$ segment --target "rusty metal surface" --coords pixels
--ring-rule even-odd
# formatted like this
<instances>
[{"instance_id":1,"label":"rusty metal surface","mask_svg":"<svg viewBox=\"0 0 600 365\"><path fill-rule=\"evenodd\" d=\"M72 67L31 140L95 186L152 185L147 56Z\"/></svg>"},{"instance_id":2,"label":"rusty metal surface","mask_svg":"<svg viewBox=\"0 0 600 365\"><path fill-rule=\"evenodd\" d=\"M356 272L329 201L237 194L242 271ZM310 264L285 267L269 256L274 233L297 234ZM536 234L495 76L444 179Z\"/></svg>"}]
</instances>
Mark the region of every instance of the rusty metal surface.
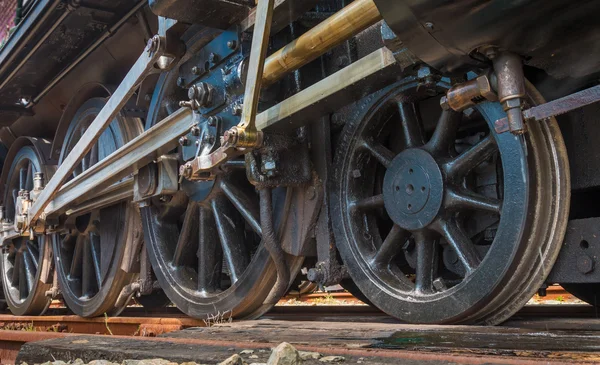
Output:
<instances>
[{"instance_id":1,"label":"rusty metal surface","mask_svg":"<svg viewBox=\"0 0 600 365\"><path fill-rule=\"evenodd\" d=\"M574 110L600 101L600 85L598 85L572 94L538 106L523 111L524 119L528 121L539 121L548 118L564 114ZM509 125L506 117L495 121L495 130L498 134L506 132L509 130Z\"/></svg>"}]
</instances>

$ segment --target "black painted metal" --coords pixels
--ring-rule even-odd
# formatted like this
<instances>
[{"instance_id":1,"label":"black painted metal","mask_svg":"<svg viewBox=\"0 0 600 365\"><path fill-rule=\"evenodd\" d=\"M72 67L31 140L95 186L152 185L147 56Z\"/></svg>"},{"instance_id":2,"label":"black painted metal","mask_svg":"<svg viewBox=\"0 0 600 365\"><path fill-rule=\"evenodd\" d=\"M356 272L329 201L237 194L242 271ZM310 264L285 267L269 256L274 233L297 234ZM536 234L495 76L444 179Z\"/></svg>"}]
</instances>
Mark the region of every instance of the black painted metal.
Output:
<instances>
[{"instance_id":1,"label":"black painted metal","mask_svg":"<svg viewBox=\"0 0 600 365\"><path fill-rule=\"evenodd\" d=\"M5 243L2 249L2 255L0 259L0 267L6 301L12 313L16 315L38 315L43 314L50 304L51 298L46 296L46 291L52 287L51 274L51 249L49 236L44 235L36 235L33 239L26 237L20 237ZM19 190L33 190L33 179L36 173L40 172L49 175L52 170L47 167L33 146L21 147L8 167L10 170L6 182L4 205L7 213L13 213L8 217L14 217L15 207Z\"/></svg>"},{"instance_id":2,"label":"black painted metal","mask_svg":"<svg viewBox=\"0 0 600 365\"><path fill-rule=\"evenodd\" d=\"M192 24L200 24L208 27L220 29L226 29L247 16L251 7L255 5L253 1L247 0L149 0L150 7L155 14L161 16Z\"/></svg>"},{"instance_id":3,"label":"black painted metal","mask_svg":"<svg viewBox=\"0 0 600 365\"><path fill-rule=\"evenodd\" d=\"M65 231L54 233L51 238L58 279L65 304L76 314L83 317L91 317L105 314L118 315L124 307L114 307L121 289L136 279L136 273L123 270L123 261L133 259L125 255L127 245L132 243L137 230L137 240L141 239L141 228L139 224L139 217L133 208L126 203L119 203L109 207L95 210L89 213L75 217L70 217L65 223ZM73 177L78 175L122 146L138 134L141 128L140 121L134 118L126 118L119 114L73 172ZM75 114L66 133L59 160L59 164L68 154L105 104L107 99L95 97L85 102Z\"/></svg>"},{"instance_id":4,"label":"black painted metal","mask_svg":"<svg viewBox=\"0 0 600 365\"><path fill-rule=\"evenodd\" d=\"M598 24L595 16L600 10L600 4L593 0L587 0L574 2L566 0L530 0L514 2L507 2L503 0L463 0L450 2L442 0L412 0L408 1L386 0L374 0L384 18L402 41L415 55L432 66L446 72L455 72L469 65L478 65L478 60L469 56L476 48L485 45L494 45L519 54L527 58L527 64L542 69L557 77L580 77L596 72L600 66ZM586 62L577 62L583 53L586 57Z\"/></svg>"},{"instance_id":5,"label":"black painted metal","mask_svg":"<svg viewBox=\"0 0 600 365\"><path fill-rule=\"evenodd\" d=\"M2 99L0 106L0 114L6 107L7 113L2 119L5 125L12 123L21 113L15 113L14 105L31 107L30 101L37 96L53 79L58 74L75 60L113 25L117 23L131 9L140 2L93 0L81 5L68 4L62 1L41 0L36 2L0 52L0 75L3 79L0 83L0 95Z\"/></svg>"},{"instance_id":6,"label":"black painted metal","mask_svg":"<svg viewBox=\"0 0 600 365\"><path fill-rule=\"evenodd\" d=\"M540 281L539 266L515 281L511 267L522 260L536 261L542 255L544 268L551 264L560 242L552 238L535 256L525 240L538 203L528 172L527 153L523 138L489 133L497 117L504 114L498 103L482 103L477 108L478 119L470 119L469 126L461 122L463 115L452 112L443 112L433 130L431 120L431 108L439 108L437 98L425 100L431 91L442 92L450 86L442 82L424 87L416 78L408 78L364 100L356 106L357 114L342 134L334 168L335 176L331 194L333 225L337 245L350 274L361 290L376 306L390 314L410 322L449 323L479 321L494 323L507 317L517 304L527 301L527 285ZM511 305L497 306L504 299L497 297L499 288L512 298Z\"/></svg>"},{"instance_id":7,"label":"black painted metal","mask_svg":"<svg viewBox=\"0 0 600 365\"><path fill-rule=\"evenodd\" d=\"M597 233L600 226L600 218L588 218L582 219L570 220L568 226L563 245L557 260L547 280L549 284L554 283L567 284L571 283L578 284L600 283L600 238Z\"/></svg>"}]
</instances>

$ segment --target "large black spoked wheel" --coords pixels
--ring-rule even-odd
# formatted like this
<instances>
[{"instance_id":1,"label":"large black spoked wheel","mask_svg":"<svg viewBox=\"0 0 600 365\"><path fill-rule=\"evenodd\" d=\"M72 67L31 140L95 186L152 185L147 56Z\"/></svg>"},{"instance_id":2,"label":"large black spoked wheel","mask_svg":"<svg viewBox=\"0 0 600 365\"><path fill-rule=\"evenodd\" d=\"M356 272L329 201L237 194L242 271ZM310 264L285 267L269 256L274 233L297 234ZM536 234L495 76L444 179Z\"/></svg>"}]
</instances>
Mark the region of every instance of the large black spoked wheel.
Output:
<instances>
[{"instance_id":1,"label":"large black spoked wheel","mask_svg":"<svg viewBox=\"0 0 600 365\"><path fill-rule=\"evenodd\" d=\"M52 286L52 252L49 237L45 235L37 235L32 239L28 237L19 237L4 243L2 254L1 265L2 280L6 301L11 312L16 315L38 315L43 314L50 304L51 298L45 294ZM5 187L4 202L6 217L14 217L19 191L32 191L34 186L34 177L36 173L43 173L46 180L52 176L53 168L44 165L44 159L33 146L27 145L19 149L12 161L7 176L3 182Z\"/></svg>"},{"instance_id":2,"label":"large black spoked wheel","mask_svg":"<svg viewBox=\"0 0 600 365\"><path fill-rule=\"evenodd\" d=\"M142 218L148 252L154 271L162 288L174 304L187 315L198 318L217 316L244 318L258 317L272 307L276 302L265 302L276 281L277 275L275 265L261 241L261 228L259 216L259 196L245 176L245 171L241 169L222 176L213 182L196 183L184 182L183 191L168 199L153 199L149 206L141 208ZM273 208L277 228L287 218L286 203L290 197L284 188L273 191ZM302 264L303 257L288 256L286 260L293 279Z\"/></svg>"},{"instance_id":3,"label":"large black spoked wheel","mask_svg":"<svg viewBox=\"0 0 600 365\"><path fill-rule=\"evenodd\" d=\"M500 323L519 309L539 288L558 255L566 227L570 195L569 171L565 147L555 120L529 124L529 132L523 136L493 133L493 122L505 115L498 103L482 103L466 114L440 110L438 97L428 97L414 79L407 79L382 91L359 106L365 112L346 126L336 155L331 204L337 246L352 278L361 291L376 307L404 321L418 323ZM535 89L528 84L528 104L544 102ZM450 86L440 81L436 91L441 94Z\"/></svg>"},{"instance_id":4,"label":"large black spoked wheel","mask_svg":"<svg viewBox=\"0 0 600 365\"><path fill-rule=\"evenodd\" d=\"M118 315L124 307L116 308L115 304L122 289L137 278L137 273L124 271L124 267L129 267L123 260L129 260L125 254L127 245L132 244L136 237L141 237L141 227L139 214L134 207L127 203L119 203L112 206L94 210L86 214L68 218L65 232L53 234L53 246L56 268L60 287L66 306L76 314L83 317L91 317L104 314L111 315ZM73 177L78 175L122 146L137 135L142 130L140 119L125 117L119 114L73 172ZM106 102L105 98L92 98L83 104L76 113L67 131L60 155L59 163L63 161L79 140Z\"/></svg>"}]
</instances>

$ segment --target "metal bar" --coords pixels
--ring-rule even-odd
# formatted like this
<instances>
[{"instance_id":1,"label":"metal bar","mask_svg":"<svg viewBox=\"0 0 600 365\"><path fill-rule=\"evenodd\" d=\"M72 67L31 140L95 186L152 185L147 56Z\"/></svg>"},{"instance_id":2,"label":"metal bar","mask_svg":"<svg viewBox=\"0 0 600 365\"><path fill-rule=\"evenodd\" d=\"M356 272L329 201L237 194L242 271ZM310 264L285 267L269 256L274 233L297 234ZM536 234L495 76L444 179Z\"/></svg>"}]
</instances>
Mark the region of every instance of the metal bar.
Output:
<instances>
[{"instance_id":1,"label":"metal bar","mask_svg":"<svg viewBox=\"0 0 600 365\"><path fill-rule=\"evenodd\" d=\"M310 120L317 121L319 117L338 109L338 108L364 96L366 90L374 90L383 83L390 81L402 72L391 51L386 48L381 48L337 72L298 93L258 115L256 121L258 131L266 129L296 128ZM334 98L343 93L343 98ZM309 113L309 117L304 113Z\"/></svg>"},{"instance_id":2,"label":"metal bar","mask_svg":"<svg viewBox=\"0 0 600 365\"><path fill-rule=\"evenodd\" d=\"M134 178L129 178L112 185L107 189L78 205L72 206L66 211L66 215L71 216L71 215L75 216L90 212L90 211L107 207L124 200L130 200L133 196L133 192Z\"/></svg>"},{"instance_id":3,"label":"metal bar","mask_svg":"<svg viewBox=\"0 0 600 365\"><path fill-rule=\"evenodd\" d=\"M288 73L298 69L322 55L326 52L382 19L380 14L373 0L355 0L343 9L315 27L311 29L297 39L269 57L265 63L263 77L263 85L267 86L274 83Z\"/></svg>"},{"instance_id":4,"label":"metal bar","mask_svg":"<svg viewBox=\"0 0 600 365\"><path fill-rule=\"evenodd\" d=\"M55 196L45 209L44 214L49 216L63 210L70 204L79 200L91 191L107 185L129 174L133 173L138 169L156 159L176 146L178 137L187 133L194 123L192 111L186 108L181 108L119 149L97 163L83 173L67 183Z\"/></svg>"},{"instance_id":5,"label":"metal bar","mask_svg":"<svg viewBox=\"0 0 600 365\"><path fill-rule=\"evenodd\" d=\"M600 85L592 87L566 96L528 109L522 112L524 119L528 121L539 121L548 118L558 116L600 101ZM497 120L494 124L496 133L500 134L509 131L509 125L507 117Z\"/></svg>"},{"instance_id":6,"label":"metal bar","mask_svg":"<svg viewBox=\"0 0 600 365\"><path fill-rule=\"evenodd\" d=\"M254 129L256 116L260 94L265 63L264 61L268 48L273 11L274 0L259 0L256 12L256 20L252 42L251 51L246 80L246 85L240 127L245 128Z\"/></svg>"},{"instance_id":7,"label":"metal bar","mask_svg":"<svg viewBox=\"0 0 600 365\"><path fill-rule=\"evenodd\" d=\"M134 92L139 83L152 71L155 63L164 52L165 44L159 37L155 37L141 55L116 90L69 154L57 170L32 206L28 214L28 221L29 225L34 222L39 218L43 211L79 162L91 148Z\"/></svg>"},{"instance_id":8,"label":"metal bar","mask_svg":"<svg viewBox=\"0 0 600 365\"><path fill-rule=\"evenodd\" d=\"M145 1L141 1L133 7L128 13L109 29L104 32L100 38L99 38L63 70L55 77L50 82L38 95L31 100L27 107L31 107L40 100L73 69L78 65L90 54L95 50L108 38L116 31L130 18L142 8L146 3Z\"/></svg>"}]
</instances>

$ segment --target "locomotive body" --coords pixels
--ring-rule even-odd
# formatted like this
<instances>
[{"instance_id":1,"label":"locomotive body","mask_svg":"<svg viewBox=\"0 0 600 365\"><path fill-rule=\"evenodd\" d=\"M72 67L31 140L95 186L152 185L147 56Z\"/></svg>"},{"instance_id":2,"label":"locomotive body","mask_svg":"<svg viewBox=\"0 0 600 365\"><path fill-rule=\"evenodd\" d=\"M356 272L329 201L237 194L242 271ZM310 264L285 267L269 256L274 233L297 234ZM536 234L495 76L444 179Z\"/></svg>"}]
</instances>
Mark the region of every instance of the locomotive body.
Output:
<instances>
[{"instance_id":1,"label":"locomotive body","mask_svg":"<svg viewBox=\"0 0 600 365\"><path fill-rule=\"evenodd\" d=\"M600 213L593 202L600 186L598 150L593 141L598 92L600 30L594 19L600 5L590 1L504 1L276 0L231 0L69 1L38 0L28 4L26 13L0 52L0 141L6 150L1 178L3 255L0 264L5 297L14 314L43 314L51 299L59 297L80 316L118 315L134 295L144 306L157 307L172 302L186 314L200 318L218 314L240 318L258 317L272 307L297 279L308 280L322 286L338 284L390 314L407 322L496 324L505 320L548 284L560 283L584 300L595 304L600 277L595 267L600 247L594 231Z\"/></svg>"}]
</instances>

